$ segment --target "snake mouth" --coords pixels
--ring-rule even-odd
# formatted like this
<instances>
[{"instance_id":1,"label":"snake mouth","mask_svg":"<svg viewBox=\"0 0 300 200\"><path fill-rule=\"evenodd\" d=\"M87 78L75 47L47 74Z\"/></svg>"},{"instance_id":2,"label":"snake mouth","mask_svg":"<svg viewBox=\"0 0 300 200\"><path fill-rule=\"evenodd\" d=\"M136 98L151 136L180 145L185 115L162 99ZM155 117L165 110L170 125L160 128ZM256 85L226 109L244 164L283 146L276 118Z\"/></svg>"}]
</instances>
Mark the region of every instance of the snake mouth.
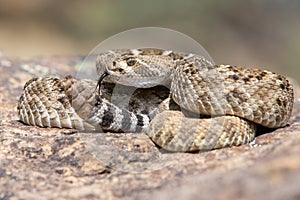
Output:
<instances>
[{"instance_id":1,"label":"snake mouth","mask_svg":"<svg viewBox=\"0 0 300 200\"><path fill-rule=\"evenodd\" d=\"M109 73L108 72L104 72L103 75L102 73L98 80L98 84L101 85L101 83L105 77L109 75Z\"/></svg>"},{"instance_id":2,"label":"snake mouth","mask_svg":"<svg viewBox=\"0 0 300 200\"><path fill-rule=\"evenodd\" d=\"M100 94L101 87L104 80L104 78L106 78L105 82L116 83L119 81L120 77L116 76L111 73L107 71L106 71L102 73L99 77L97 81L96 91L97 90L98 90L98 94Z\"/></svg>"},{"instance_id":3,"label":"snake mouth","mask_svg":"<svg viewBox=\"0 0 300 200\"><path fill-rule=\"evenodd\" d=\"M107 77L109 74L109 73L105 71L103 74L101 74L97 82L96 91L98 88L98 94L100 94L100 90L102 83L102 82L106 76Z\"/></svg>"}]
</instances>

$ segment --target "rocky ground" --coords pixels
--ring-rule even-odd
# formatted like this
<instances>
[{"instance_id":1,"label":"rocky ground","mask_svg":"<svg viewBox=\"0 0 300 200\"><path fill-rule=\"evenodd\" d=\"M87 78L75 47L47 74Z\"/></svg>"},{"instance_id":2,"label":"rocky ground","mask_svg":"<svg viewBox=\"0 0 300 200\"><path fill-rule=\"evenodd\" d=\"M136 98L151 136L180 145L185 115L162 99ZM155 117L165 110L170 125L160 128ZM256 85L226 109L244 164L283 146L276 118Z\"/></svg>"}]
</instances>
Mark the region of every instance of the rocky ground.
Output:
<instances>
[{"instance_id":1,"label":"rocky ground","mask_svg":"<svg viewBox=\"0 0 300 200\"><path fill-rule=\"evenodd\" d=\"M165 199L300 199L300 131L299 88L295 87L296 99L295 108L289 126L259 136L251 144L211 151L194 153L170 153L157 148L146 135L135 133L118 134L112 133L80 133L69 135L64 133L69 130L29 127L19 122L17 114L17 101L25 82L35 76L76 74L74 66L82 60L79 56L70 58L62 57L37 58L29 60L21 60L17 58L0 57L0 199Z\"/></svg>"}]
</instances>

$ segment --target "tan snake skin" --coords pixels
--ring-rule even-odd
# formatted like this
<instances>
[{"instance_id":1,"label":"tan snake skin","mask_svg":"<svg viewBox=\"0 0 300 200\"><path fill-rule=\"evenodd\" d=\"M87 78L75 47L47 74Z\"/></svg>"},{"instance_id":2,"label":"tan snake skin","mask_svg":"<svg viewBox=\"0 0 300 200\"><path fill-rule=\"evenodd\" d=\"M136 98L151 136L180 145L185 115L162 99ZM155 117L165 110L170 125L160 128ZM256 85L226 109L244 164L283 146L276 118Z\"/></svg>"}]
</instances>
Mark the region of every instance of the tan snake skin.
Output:
<instances>
[{"instance_id":1,"label":"tan snake skin","mask_svg":"<svg viewBox=\"0 0 300 200\"><path fill-rule=\"evenodd\" d=\"M20 120L27 124L45 127L61 127L92 130L98 130L122 132L145 132L158 145L165 149L172 151L184 151L207 150L248 143L254 139L257 124L270 128L276 128L285 126L290 118L294 100L292 86L284 76L264 70L224 65L213 65L201 56L156 49L124 49L109 51L99 55L96 65L99 76L105 74L100 81L101 85L100 95L95 89L97 82L90 80L78 80L68 77L62 79L46 78L33 79L26 84L18 106ZM123 106L112 102L113 82L125 88L139 87L131 97L128 105ZM167 98L170 93L171 99Z\"/></svg>"}]
</instances>

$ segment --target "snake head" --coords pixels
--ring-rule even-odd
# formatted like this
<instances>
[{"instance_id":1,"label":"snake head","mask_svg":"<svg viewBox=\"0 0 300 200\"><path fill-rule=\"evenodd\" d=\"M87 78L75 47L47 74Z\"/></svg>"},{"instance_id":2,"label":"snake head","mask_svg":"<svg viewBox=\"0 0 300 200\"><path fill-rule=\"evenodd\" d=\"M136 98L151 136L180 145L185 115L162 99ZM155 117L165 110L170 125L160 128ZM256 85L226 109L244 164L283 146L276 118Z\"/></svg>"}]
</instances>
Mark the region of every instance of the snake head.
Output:
<instances>
[{"instance_id":1,"label":"snake head","mask_svg":"<svg viewBox=\"0 0 300 200\"><path fill-rule=\"evenodd\" d=\"M163 53L163 50L151 49L136 49L134 50L122 49L120 50L116 50L108 51L99 55L96 63L98 75L101 76L104 72L108 74L105 80L123 85L132 86L140 88L144 88L153 87L157 85L167 85L169 81L173 62L171 58L158 53L159 51Z\"/></svg>"}]
</instances>

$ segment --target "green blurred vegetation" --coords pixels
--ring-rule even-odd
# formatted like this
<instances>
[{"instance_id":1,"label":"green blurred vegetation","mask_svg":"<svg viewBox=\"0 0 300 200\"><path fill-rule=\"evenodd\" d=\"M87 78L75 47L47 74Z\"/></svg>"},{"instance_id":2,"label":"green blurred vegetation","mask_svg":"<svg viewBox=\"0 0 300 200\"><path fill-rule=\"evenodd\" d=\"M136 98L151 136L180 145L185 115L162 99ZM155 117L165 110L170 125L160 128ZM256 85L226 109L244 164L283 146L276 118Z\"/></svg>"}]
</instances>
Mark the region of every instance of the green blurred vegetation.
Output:
<instances>
[{"instance_id":1,"label":"green blurred vegetation","mask_svg":"<svg viewBox=\"0 0 300 200\"><path fill-rule=\"evenodd\" d=\"M139 27L154 26L174 29L190 36L203 45L217 63L231 64L235 65L264 67L284 74L300 80L300 70L298 66L300 62L300 28L299 24L300 14L300 1L294 0L285 1L281 0L253 0L247 1L229 0L225 1L209 0L163 0L154 0L150 1L140 0L103 0L97 1L63 0L59 1L51 0L28 0L24 1L14 0L0 0L0 50L5 55L11 56L58 55L68 55L87 54L100 42L113 35L126 30Z\"/></svg>"}]
</instances>

